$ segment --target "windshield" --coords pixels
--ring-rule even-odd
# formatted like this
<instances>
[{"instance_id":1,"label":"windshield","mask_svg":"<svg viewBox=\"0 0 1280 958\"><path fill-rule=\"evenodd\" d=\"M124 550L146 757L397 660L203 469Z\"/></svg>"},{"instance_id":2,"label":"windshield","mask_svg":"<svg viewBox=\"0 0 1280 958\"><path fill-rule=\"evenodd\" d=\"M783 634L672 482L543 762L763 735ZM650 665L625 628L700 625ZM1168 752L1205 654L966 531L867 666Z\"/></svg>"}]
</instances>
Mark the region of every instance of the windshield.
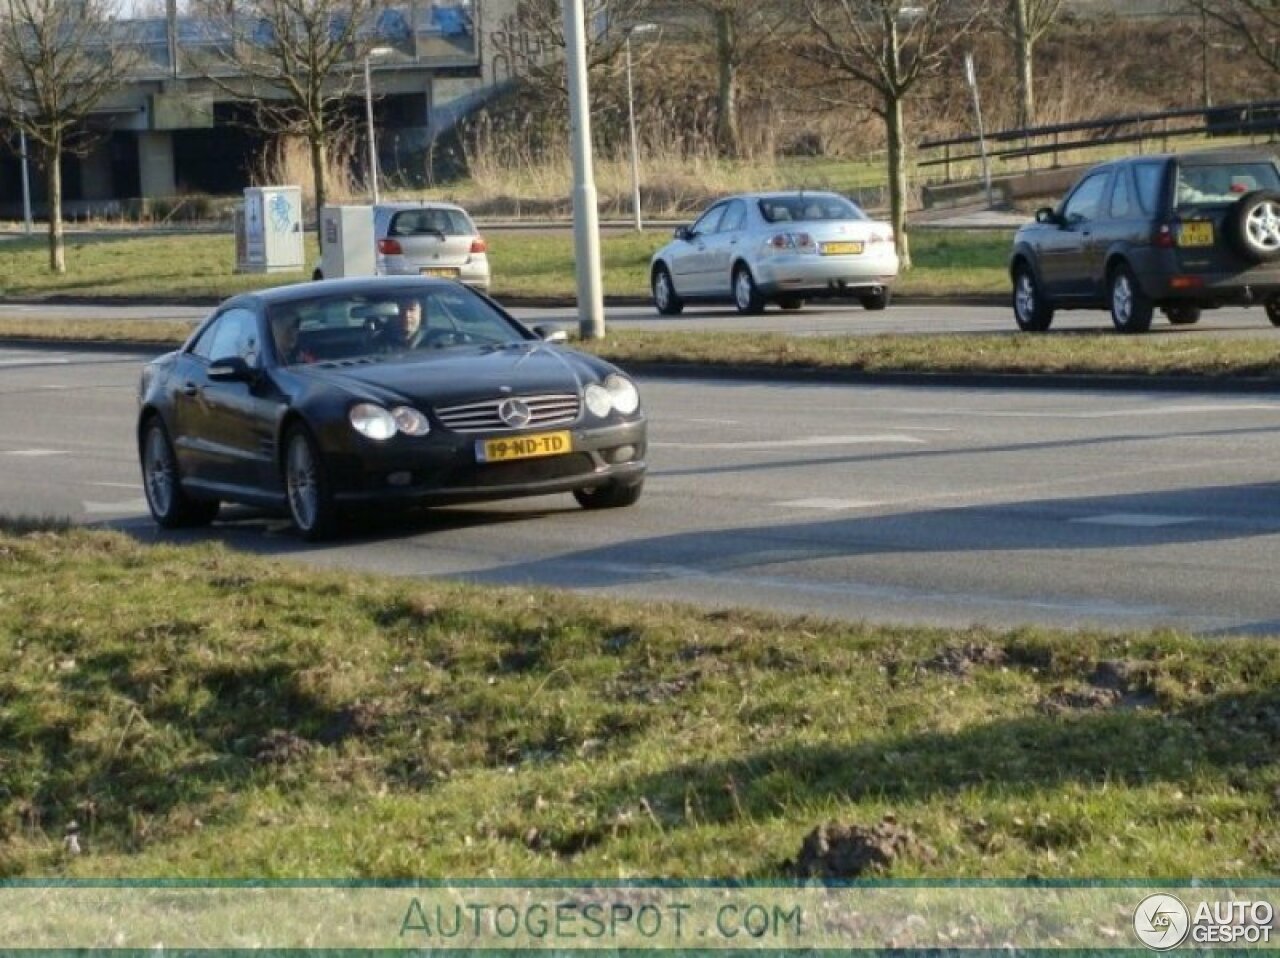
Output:
<instances>
[{"instance_id":1,"label":"windshield","mask_svg":"<svg viewBox=\"0 0 1280 958\"><path fill-rule=\"evenodd\" d=\"M761 214L767 223L792 222L810 222L844 220L867 220L866 216L858 206L846 198L833 194L801 194L792 196L763 197L758 203Z\"/></svg>"},{"instance_id":2,"label":"windshield","mask_svg":"<svg viewBox=\"0 0 1280 958\"><path fill-rule=\"evenodd\" d=\"M492 346L528 342L534 337L464 286L443 285L436 287L381 287L377 290L316 297L272 305L267 311L279 363L287 366L382 357L471 346Z\"/></svg>"},{"instance_id":3,"label":"windshield","mask_svg":"<svg viewBox=\"0 0 1280 958\"><path fill-rule=\"evenodd\" d=\"M1230 204L1236 202L1243 195L1260 189L1273 190L1280 189L1280 175L1274 165L1266 162L1245 162L1187 166L1180 167L1178 172L1176 202L1179 209Z\"/></svg>"}]
</instances>

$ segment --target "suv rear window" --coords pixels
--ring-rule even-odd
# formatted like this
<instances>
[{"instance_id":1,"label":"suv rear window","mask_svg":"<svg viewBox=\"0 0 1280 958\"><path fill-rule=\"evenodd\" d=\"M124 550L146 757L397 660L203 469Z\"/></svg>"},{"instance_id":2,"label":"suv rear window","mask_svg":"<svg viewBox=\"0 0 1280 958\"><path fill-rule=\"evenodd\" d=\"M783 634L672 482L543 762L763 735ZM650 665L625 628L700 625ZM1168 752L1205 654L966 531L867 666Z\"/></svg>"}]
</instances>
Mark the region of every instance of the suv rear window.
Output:
<instances>
[{"instance_id":1,"label":"suv rear window","mask_svg":"<svg viewBox=\"0 0 1280 958\"><path fill-rule=\"evenodd\" d=\"M1189 165L1179 167L1177 176L1176 205L1179 209L1233 204L1244 194L1260 189L1273 190L1280 189L1280 175L1273 164L1260 161L1245 163L1228 163L1209 165Z\"/></svg>"},{"instance_id":2,"label":"suv rear window","mask_svg":"<svg viewBox=\"0 0 1280 958\"><path fill-rule=\"evenodd\" d=\"M455 236L473 235L475 230L467 216L459 210L443 209L416 209L397 212L393 217L388 228L388 236L436 235Z\"/></svg>"}]
</instances>

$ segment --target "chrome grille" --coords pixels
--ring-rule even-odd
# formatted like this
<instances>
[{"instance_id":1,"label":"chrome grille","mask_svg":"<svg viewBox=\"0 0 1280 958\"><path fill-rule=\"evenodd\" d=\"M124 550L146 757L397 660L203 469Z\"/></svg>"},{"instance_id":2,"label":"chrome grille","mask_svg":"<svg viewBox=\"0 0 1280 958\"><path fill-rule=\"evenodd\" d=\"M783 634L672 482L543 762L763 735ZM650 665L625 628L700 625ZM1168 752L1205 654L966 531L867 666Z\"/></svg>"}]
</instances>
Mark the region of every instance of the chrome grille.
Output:
<instances>
[{"instance_id":1,"label":"chrome grille","mask_svg":"<svg viewBox=\"0 0 1280 958\"><path fill-rule=\"evenodd\" d=\"M436 414L443 424L452 431L462 433L472 433L498 431L514 431L499 416L498 411L501 404L509 398L517 398L527 405L531 414L530 422L524 428L540 428L568 424L576 421L580 414L580 398L574 394L504 397L446 407L436 408Z\"/></svg>"}]
</instances>

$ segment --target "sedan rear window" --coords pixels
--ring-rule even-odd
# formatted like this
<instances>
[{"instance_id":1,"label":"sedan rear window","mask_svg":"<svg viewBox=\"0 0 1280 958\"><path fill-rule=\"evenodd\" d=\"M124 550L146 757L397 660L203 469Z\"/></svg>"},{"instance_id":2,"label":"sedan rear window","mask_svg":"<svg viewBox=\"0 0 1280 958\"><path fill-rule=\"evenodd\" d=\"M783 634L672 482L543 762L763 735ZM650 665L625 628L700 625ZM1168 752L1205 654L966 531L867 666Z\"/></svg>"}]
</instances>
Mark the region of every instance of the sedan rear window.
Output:
<instances>
[{"instance_id":1,"label":"sedan rear window","mask_svg":"<svg viewBox=\"0 0 1280 958\"><path fill-rule=\"evenodd\" d=\"M1247 193L1262 189L1271 190L1280 189L1280 177L1274 165L1264 162L1228 163L1209 165L1189 165L1180 167L1178 171L1176 201L1178 209L1231 204Z\"/></svg>"},{"instance_id":2,"label":"sedan rear window","mask_svg":"<svg viewBox=\"0 0 1280 958\"><path fill-rule=\"evenodd\" d=\"M867 220L866 216L858 206L846 198L830 194L766 197L759 200L758 204L762 217L769 223L792 222L808 222L842 220Z\"/></svg>"},{"instance_id":3,"label":"sedan rear window","mask_svg":"<svg viewBox=\"0 0 1280 958\"><path fill-rule=\"evenodd\" d=\"M397 212L390 223L388 236L434 235L457 236L475 235L476 231L466 214L459 210L445 209L417 209Z\"/></svg>"}]
</instances>

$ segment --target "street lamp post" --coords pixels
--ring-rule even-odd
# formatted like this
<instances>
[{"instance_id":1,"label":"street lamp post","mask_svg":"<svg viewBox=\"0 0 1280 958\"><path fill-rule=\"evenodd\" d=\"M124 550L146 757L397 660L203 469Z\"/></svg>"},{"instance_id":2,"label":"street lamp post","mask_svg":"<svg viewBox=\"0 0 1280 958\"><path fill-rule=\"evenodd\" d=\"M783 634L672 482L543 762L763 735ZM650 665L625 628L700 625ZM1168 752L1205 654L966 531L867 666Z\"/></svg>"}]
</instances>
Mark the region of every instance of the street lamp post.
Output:
<instances>
[{"instance_id":1,"label":"street lamp post","mask_svg":"<svg viewBox=\"0 0 1280 958\"><path fill-rule=\"evenodd\" d=\"M594 180L587 64L584 0L562 0L571 120L571 141L574 175L574 227L580 337L590 340L604 339L605 330L598 213L598 194Z\"/></svg>"},{"instance_id":2,"label":"street lamp post","mask_svg":"<svg viewBox=\"0 0 1280 958\"><path fill-rule=\"evenodd\" d=\"M372 204L376 206L380 202L378 165L372 100L370 58L387 56L394 52L390 47L374 47L367 52L364 58L364 77L368 148L369 158L369 173Z\"/></svg>"},{"instance_id":3,"label":"street lamp post","mask_svg":"<svg viewBox=\"0 0 1280 958\"><path fill-rule=\"evenodd\" d=\"M21 175L24 221L24 231L27 236L33 235L33 224L30 189L28 144L24 126L19 124L19 140L21 163Z\"/></svg>"},{"instance_id":4,"label":"street lamp post","mask_svg":"<svg viewBox=\"0 0 1280 958\"><path fill-rule=\"evenodd\" d=\"M638 233L643 231L641 208L641 198L637 127L635 115L633 76L633 63L631 42L633 34L650 32L657 28L652 23L641 23L628 28L625 38L625 60L631 159L633 222L634 228Z\"/></svg>"}]
</instances>

